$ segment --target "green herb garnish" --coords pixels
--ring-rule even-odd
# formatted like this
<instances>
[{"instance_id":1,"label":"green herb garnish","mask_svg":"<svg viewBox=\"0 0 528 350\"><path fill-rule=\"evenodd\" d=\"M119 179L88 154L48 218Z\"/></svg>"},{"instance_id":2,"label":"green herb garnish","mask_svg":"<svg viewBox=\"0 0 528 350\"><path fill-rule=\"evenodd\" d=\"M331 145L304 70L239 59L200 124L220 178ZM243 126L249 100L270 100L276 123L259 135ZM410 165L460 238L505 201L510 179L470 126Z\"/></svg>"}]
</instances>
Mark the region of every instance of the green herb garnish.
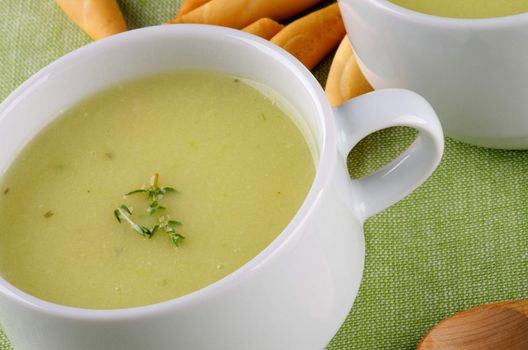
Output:
<instances>
[{"instance_id":1,"label":"green herb garnish","mask_svg":"<svg viewBox=\"0 0 528 350\"><path fill-rule=\"evenodd\" d=\"M172 192L178 192L174 188L170 187L159 187L158 184L159 178L159 174L154 174L151 179L151 183L149 188L143 189L145 188L134 190L126 194L127 196L130 195L140 193L145 193L148 199L154 202L162 199L165 194Z\"/></svg>"},{"instance_id":2,"label":"green herb garnish","mask_svg":"<svg viewBox=\"0 0 528 350\"><path fill-rule=\"evenodd\" d=\"M150 238L154 235L154 233L161 230L166 232L170 240L175 246L179 246L185 238L185 237L175 230L175 226L181 226L180 222L170 219L168 215L158 217L158 224L155 225L150 229L133 221L131 217L133 214L133 210L126 205L122 205L114 210L114 216L119 223L126 221L134 231L145 237ZM166 194L177 192L173 187L161 187L158 185L159 179L159 174L154 174L151 179L150 186L151 187L134 190L126 194L126 196L137 194L144 194L150 203L146 209L146 211L150 217L161 211L165 211L167 208L161 205L160 202Z\"/></svg>"}]
</instances>

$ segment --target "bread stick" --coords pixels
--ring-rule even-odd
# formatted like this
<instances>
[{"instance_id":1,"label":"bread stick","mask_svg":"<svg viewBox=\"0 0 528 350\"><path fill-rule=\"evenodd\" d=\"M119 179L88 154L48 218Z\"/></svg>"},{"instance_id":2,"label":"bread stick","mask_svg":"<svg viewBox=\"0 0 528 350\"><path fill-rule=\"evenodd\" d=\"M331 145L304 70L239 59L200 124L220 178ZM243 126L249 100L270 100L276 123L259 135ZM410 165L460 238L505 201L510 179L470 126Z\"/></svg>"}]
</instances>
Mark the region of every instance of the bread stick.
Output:
<instances>
[{"instance_id":1,"label":"bread stick","mask_svg":"<svg viewBox=\"0 0 528 350\"><path fill-rule=\"evenodd\" d=\"M262 18L257 21L242 29L244 31L261 37L268 40L277 34L283 27L281 24L269 18Z\"/></svg>"},{"instance_id":2,"label":"bread stick","mask_svg":"<svg viewBox=\"0 0 528 350\"><path fill-rule=\"evenodd\" d=\"M224 26L239 29L243 28L264 17L268 17L276 21L280 21L299 13L309 8L323 0L212 0L182 16L168 22L173 24L180 23L193 23L210 24Z\"/></svg>"},{"instance_id":3,"label":"bread stick","mask_svg":"<svg viewBox=\"0 0 528 350\"><path fill-rule=\"evenodd\" d=\"M325 89L326 94L331 105L336 106L350 99L368 92L374 90L362 73L359 67L350 42L347 36L345 36L338 48L334 57L328 76Z\"/></svg>"},{"instance_id":4,"label":"bread stick","mask_svg":"<svg viewBox=\"0 0 528 350\"><path fill-rule=\"evenodd\" d=\"M185 0L181 7L180 8L176 16L176 18L180 18L181 17L187 13L197 8L210 1L211 0Z\"/></svg>"},{"instance_id":5,"label":"bread stick","mask_svg":"<svg viewBox=\"0 0 528 350\"><path fill-rule=\"evenodd\" d=\"M313 68L329 53L337 46L345 35L345 29L337 3L311 13L289 24L270 40L274 43L288 51L298 59L309 69Z\"/></svg>"},{"instance_id":6,"label":"bread stick","mask_svg":"<svg viewBox=\"0 0 528 350\"><path fill-rule=\"evenodd\" d=\"M120 32L126 31L127 27L116 0L56 0L58 4L71 20L90 36L94 41Z\"/></svg>"}]
</instances>

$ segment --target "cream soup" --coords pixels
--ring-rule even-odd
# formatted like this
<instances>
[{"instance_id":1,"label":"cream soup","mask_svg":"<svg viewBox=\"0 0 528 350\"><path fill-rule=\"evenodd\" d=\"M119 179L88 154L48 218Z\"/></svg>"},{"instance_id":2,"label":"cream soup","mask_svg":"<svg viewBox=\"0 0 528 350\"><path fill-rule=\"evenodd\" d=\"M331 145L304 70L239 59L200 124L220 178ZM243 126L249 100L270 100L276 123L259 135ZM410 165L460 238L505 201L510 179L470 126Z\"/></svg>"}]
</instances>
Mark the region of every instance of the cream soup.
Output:
<instances>
[{"instance_id":1,"label":"cream soup","mask_svg":"<svg viewBox=\"0 0 528 350\"><path fill-rule=\"evenodd\" d=\"M488 18L515 15L528 12L528 0L389 0L392 2L406 8L427 14L446 17L459 18Z\"/></svg>"},{"instance_id":2,"label":"cream soup","mask_svg":"<svg viewBox=\"0 0 528 350\"><path fill-rule=\"evenodd\" d=\"M286 112L273 94L261 92L257 84L221 74L205 72L177 72L127 82L94 95L69 109L37 135L21 152L4 175L0 184L0 274L15 286L32 295L56 303L76 307L98 309L122 308L152 304L187 294L217 281L240 267L258 254L284 229L301 205L314 179L314 158L293 111ZM132 217L148 226L155 219L147 214L143 193L123 197L128 192L146 185L153 173L158 173L160 185L174 187L178 192L166 194L161 201L166 208L157 212L183 223L176 229L185 239L176 247L161 229L150 238L139 235L126 222L118 223L113 211L124 203L133 210Z\"/></svg>"}]
</instances>

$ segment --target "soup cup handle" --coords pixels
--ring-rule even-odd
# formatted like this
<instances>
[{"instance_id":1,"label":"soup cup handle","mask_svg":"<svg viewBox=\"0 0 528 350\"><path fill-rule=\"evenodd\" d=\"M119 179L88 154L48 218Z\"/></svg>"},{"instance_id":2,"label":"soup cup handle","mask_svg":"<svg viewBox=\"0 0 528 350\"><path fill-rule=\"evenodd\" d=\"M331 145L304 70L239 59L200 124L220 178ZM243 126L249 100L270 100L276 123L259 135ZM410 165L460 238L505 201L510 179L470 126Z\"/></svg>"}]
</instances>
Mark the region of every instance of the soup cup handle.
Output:
<instances>
[{"instance_id":1,"label":"soup cup handle","mask_svg":"<svg viewBox=\"0 0 528 350\"><path fill-rule=\"evenodd\" d=\"M395 126L405 126L415 128L420 132L412 145L396 159L386 166L370 175L352 181L359 190L359 203L365 219L381 211L405 197L429 177L438 165L442 156L444 145L443 132L435 112L426 100L419 95L411 91L402 89L384 89L363 95L346 102L335 109L337 122L340 127L338 133L338 148L345 159L352 148L364 137L376 131Z\"/></svg>"}]
</instances>

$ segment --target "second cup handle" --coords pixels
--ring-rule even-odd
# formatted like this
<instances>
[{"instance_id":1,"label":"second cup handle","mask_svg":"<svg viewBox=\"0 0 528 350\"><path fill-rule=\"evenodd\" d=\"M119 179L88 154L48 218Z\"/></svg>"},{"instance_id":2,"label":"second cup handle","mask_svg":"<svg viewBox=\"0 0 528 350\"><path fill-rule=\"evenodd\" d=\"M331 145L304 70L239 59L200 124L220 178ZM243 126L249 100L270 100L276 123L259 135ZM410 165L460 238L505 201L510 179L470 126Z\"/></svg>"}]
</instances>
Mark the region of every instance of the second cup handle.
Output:
<instances>
[{"instance_id":1,"label":"second cup handle","mask_svg":"<svg viewBox=\"0 0 528 350\"><path fill-rule=\"evenodd\" d=\"M341 153L346 158L351 149L362 139L373 132L393 126L405 126L417 129L419 134L415 141L403 154L386 166L374 173L354 181L359 185L360 196L359 201L365 219L379 212L402 199L416 188L431 175L440 162L443 152L444 142L442 129L435 112L426 100L419 95L408 90L398 89L385 89L363 95L346 102L334 109L339 127L338 135L339 139L338 146Z\"/></svg>"}]
</instances>

